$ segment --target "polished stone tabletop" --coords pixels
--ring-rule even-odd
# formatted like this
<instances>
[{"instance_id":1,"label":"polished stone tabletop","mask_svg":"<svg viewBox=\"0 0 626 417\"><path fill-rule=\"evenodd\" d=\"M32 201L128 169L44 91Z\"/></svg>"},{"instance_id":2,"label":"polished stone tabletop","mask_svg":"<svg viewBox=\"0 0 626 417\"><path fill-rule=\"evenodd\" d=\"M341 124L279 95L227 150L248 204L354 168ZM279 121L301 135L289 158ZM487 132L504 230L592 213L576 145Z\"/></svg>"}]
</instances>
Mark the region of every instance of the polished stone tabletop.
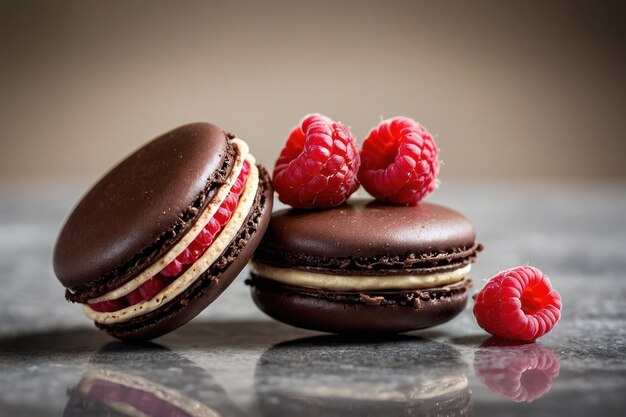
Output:
<instances>
[{"instance_id":1,"label":"polished stone tabletop","mask_svg":"<svg viewBox=\"0 0 626 417\"><path fill-rule=\"evenodd\" d=\"M562 320L552 332L533 344L507 345L490 338L474 322L470 306L455 320L437 327L382 340L345 338L298 329L270 320L254 307L244 283L246 270L210 308L186 326L147 345L125 345L96 330L82 314L80 306L65 303L62 288L53 276L50 259L53 242L65 215L87 184L87 180L72 183L0 187L0 340L0 416L74 416L115 415L142 416L363 416L517 415L622 416L626 405L626 185L601 182L577 183L528 183L474 182L445 184L428 200L452 206L470 217L485 248L471 274L476 286L499 270L527 262L547 272L563 300Z\"/></svg>"}]
</instances>

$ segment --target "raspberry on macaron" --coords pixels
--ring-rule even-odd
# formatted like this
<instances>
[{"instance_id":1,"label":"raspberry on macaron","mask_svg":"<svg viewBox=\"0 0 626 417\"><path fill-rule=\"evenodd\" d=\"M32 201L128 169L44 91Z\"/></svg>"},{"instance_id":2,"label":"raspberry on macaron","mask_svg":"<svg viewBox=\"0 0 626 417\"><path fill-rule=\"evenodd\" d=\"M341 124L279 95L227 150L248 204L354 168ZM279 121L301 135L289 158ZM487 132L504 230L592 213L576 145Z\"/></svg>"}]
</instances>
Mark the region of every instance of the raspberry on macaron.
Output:
<instances>
[{"instance_id":1,"label":"raspberry on macaron","mask_svg":"<svg viewBox=\"0 0 626 417\"><path fill-rule=\"evenodd\" d=\"M357 175L360 164L360 158L355 138L347 127L321 114L309 114L303 118L300 124L293 129L275 165L273 176L273 184L280 201L295 208L326 208L341 205L359 186Z\"/></svg>"},{"instance_id":2,"label":"raspberry on macaron","mask_svg":"<svg viewBox=\"0 0 626 417\"><path fill-rule=\"evenodd\" d=\"M359 180L365 189L378 200L399 205L417 205L422 199L436 188L439 169L438 150L434 139L426 129L414 120L406 117L398 116L381 122L378 126L372 129L363 144L361 152L361 165L358 175Z\"/></svg>"},{"instance_id":3,"label":"raspberry on macaron","mask_svg":"<svg viewBox=\"0 0 626 417\"><path fill-rule=\"evenodd\" d=\"M475 303L473 311L479 326L493 335L508 339L533 341L547 333L559 322L562 304L560 295L552 286L548 277L540 270L531 266L519 266L501 272L489 280L485 286L474 297Z\"/></svg>"}]
</instances>

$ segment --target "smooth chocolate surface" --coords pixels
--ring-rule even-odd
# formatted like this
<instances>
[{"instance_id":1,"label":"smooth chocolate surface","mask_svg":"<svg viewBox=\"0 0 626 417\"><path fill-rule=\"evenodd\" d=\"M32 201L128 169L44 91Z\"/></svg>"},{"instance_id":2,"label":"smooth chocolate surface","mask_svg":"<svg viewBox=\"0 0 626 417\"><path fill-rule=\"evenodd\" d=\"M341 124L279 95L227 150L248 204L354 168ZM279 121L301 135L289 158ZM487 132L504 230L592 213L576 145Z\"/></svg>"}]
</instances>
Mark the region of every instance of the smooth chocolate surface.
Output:
<instances>
[{"instance_id":1,"label":"smooth chocolate surface","mask_svg":"<svg viewBox=\"0 0 626 417\"><path fill-rule=\"evenodd\" d=\"M65 287L80 292L115 281L116 286L131 278L136 271L144 268L175 244L190 226L212 196L212 191L223 182L231 167L223 167L230 149L224 132L218 127L208 123L193 123L173 130L151 141L130 155L99 180L86 194L74 209L60 232L54 251L54 270L59 280Z\"/></svg>"},{"instance_id":2,"label":"smooth chocolate surface","mask_svg":"<svg viewBox=\"0 0 626 417\"><path fill-rule=\"evenodd\" d=\"M283 210L274 214L267 232L255 256L258 261L280 266L308 269L317 269L321 272L358 273L362 270L365 275L368 270L389 271L397 270L418 273L424 268L430 273L440 269L447 270L462 266L474 257L477 249L475 230L469 221L461 214L444 206L428 203L422 203L414 207L391 206L368 200L356 200L329 210Z\"/></svg>"},{"instance_id":3,"label":"smooth chocolate surface","mask_svg":"<svg viewBox=\"0 0 626 417\"><path fill-rule=\"evenodd\" d=\"M106 331L113 336L127 341L141 341L155 338L167 333L181 326L199 314L210 304L230 285L243 269L252 256L267 228L271 215L273 204L273 192L269 175L265 167L259 167L260 185L251 211L237 235L223 253L221 257L186 290L168 303L156 310L128 321L110 325L95 324L100 328Z\"/></svg>"},{"instance_id":4,"label":"smooth chocolate surface","mask_svg":"<svg viewBox=\"0 0 626 417\"><path fill-rule=\"evenodd\" d=\"M352 292L321 290L290 286L266 279L253 278L247 282L252 286L252 297L259 308L275 319L294 326L332 333L398 333L430 327L447 321L459 314L466 306L468 298L468 291L471 281L465 280L449 286L411 291L380 291Z\"/></svg>"}]
</instances>

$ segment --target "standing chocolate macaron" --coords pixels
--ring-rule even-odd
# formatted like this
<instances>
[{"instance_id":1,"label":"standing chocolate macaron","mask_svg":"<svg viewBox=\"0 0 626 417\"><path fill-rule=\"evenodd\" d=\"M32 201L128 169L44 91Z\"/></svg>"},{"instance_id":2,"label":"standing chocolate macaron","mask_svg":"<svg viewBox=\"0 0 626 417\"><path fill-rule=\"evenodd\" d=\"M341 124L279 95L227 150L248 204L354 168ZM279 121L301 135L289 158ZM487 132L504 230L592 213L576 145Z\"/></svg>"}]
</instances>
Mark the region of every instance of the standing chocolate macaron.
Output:
<instances>
[{"instance_id":1,"label":"standing chocolate macaron","mask_svg":"<svg viewBox=\"0 0 626 417\"><path fill-rule=\"evenodd\" d=\"M284 210L274 213L267 231L253 259L252 278L246 282L252 286L253 299L262 310L277 320L300 327L335 333L397 333L429 327L445 322L460 313L466 305L471 281L466 279L480 246L476 241L475 231L471 223L459 213L443 206L423 202L415 206L391 206L372 201L350 200L346 204L329 210Z\"/></svg>"},{"instance_id":2,"label":"standing chocolate macaron","mask_svg":"<svg viewBox=\"0 0 626 417\"><path fill-rule=\"evenodd\" d=\"M66 299L83 304L85 315L95 322L96 326L121 339L144 340L160 336L181 326L201 312L235 279L251 257L266 229L272 210L272 190L269 175L263 167L257 166L245 142L208 123L195 123L180 127L149 142L122 161L95 184L76 206L60 232L54 252L54 270L59 280L66 288Z\"/></svg>"}]
</instances>

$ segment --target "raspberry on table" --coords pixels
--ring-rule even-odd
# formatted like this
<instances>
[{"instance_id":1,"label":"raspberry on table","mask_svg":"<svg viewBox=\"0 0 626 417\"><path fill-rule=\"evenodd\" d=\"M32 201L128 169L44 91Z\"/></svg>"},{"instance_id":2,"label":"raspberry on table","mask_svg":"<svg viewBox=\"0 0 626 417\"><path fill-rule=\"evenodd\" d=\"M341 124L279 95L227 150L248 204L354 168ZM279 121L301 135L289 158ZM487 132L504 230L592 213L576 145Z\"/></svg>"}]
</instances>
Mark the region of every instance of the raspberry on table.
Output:
<instances>
[{"instance_id":1,"label":"raspberry on table","mask_svg":"<svg viewBox=\"0 0 626 417\"><path fill-rule=\"evenodd\" d=\"M509 339L533 341L550 331L556 324L560 318L560 312L562 305L559 293L552 288L549 278L538 269L531 266L520 266L504 271L491 278L479 293L474 296L475 302L473 311L479 326L494 335Z\"/></svg>"},{"instance_id":2,"label":"raspberry on table","mask_svg":"<svg viewBox=\"0 0 626 417\"><path fill-rule=\"evenodd\" d=\"M434 138L424 127L410 118L398 116L381 122L378 126L371 130L362 147L361 154L361 165L358 175L359 180L367 191L378 200L400 205L415 205L436 188L439 168L438 152Z\"/></svg>"},{"instance_id":3,"label":"raspberry on table","mask_svg":"<svg viewBox=\"0 0 626 417\"><path fill-rule=\"evenodd\" d=\"M355 139L347 127L321 114L309 114L303 118L300 124L293 129L275 165L273 176L273 185L280 201L296 208L326 208L343 204L360 185L356 176L361 162Z\"/></svg>"}]
</instances>

